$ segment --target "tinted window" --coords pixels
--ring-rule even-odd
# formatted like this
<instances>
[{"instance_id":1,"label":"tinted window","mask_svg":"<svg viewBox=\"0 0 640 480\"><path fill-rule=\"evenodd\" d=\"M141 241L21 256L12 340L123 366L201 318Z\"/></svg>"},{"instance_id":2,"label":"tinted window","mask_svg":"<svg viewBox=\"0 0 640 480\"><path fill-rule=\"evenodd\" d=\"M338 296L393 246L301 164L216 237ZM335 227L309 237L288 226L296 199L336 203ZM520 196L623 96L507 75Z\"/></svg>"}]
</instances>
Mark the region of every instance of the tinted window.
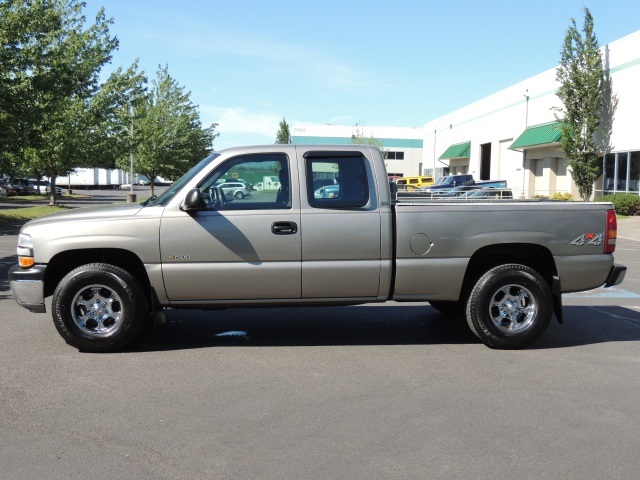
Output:
<instances>
[{"instance_id":1,"label":"tinted window","mask_svg":"<svg viewBox=\"0 0 640 480\"><path fill-rule=\"evenodd\" d=\"M328 157L311 157L306 159L306 172L309 204L316 208L345 208L366 206L369 201L369 192L367 176L366 161L362 156L347 156L341 157L335 154ZM314 189L314 180L318 178L327 178L327 174L331 174L335 180L335 184Z\"/></svg>"}]
</instances>

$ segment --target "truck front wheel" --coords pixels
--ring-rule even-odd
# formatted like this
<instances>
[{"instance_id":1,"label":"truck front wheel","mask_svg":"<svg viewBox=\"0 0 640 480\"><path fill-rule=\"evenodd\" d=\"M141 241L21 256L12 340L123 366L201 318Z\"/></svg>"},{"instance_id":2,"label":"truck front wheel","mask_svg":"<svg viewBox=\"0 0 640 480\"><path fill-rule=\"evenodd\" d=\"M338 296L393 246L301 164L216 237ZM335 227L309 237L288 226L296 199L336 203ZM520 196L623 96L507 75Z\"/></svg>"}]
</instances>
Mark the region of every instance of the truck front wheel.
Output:
<instances>
[{"instance_id":1,"label":"truck front wheel","mask_svg":"<svg viewBox=\"0 0 640 480\"><path fill-rule=\"evenodd\" d=\"M65 276L55 290L52 301L52 313L55 326L66 342L82 351L93 352L105 352L118 350L131 342L139 334L145 323L147 308L146 298L140 284L130 273L119 267L109 264L93 263L78 267Z\"/></svg>"},{"instance_id":2,"label":"truck front wheel","mask_svg":"<svg viewBox=\"0 0 640 480\"><path fill-rule=\"evenodd\" d=\"M549 285L537 271L519 264L506 264L494 268L485 273L474 286L469 297L466 311L467 321L473 333L489 347L504 349L518 349L529 345L538 339L547 329L553 313L553 298Z\"/></svg>"}]
</instances>

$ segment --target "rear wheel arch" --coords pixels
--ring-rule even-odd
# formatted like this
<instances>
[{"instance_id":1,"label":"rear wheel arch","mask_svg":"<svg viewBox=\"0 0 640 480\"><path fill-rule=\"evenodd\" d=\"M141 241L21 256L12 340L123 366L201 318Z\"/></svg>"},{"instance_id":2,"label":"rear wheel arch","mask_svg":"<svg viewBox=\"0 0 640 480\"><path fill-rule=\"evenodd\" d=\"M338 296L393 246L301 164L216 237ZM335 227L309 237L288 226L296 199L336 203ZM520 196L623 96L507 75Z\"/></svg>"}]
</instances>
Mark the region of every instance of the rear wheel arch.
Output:
<instances>
[{"instance_id":1,"label":"rear wheel arch","mask_svg":"<svg viewBox=\"0 0 640 480\"><path fill-rule=\"evenodd\" d=\"M496 244L484 247L476 251L470 259L465 275L461 291L460 299L464 300L469 294L471 290L481 276L496 266L508 264L518 264L526 266L538 272L551 287L554 279L557 274L557 268L553 256L548 248L535 244L510 243L508 244Z\"/></svg>"}]
</instances>

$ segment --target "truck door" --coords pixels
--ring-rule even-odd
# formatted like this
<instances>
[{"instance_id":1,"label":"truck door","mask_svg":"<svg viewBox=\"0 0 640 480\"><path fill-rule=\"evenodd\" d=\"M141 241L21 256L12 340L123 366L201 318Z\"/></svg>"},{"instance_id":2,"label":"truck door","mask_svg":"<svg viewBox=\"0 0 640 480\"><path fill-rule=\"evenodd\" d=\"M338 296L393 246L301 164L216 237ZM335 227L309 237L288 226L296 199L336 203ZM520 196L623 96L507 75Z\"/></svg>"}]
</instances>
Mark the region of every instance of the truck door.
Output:
<instances>
[{"instance_id":1,"label":"truck door","mask_svg":"<svg viewBox=\"0 0 640 480\"><path fill-rule=\"evenodd\" d=\"M358 151L341 152L337 151L325 152L306 152L298 165L304 165L305 171L301 173L301 183L306 186L306 201L302 208L302 298L372 299L379 295L381 263L381 217L376 201L375 182L369 161ZM320 179L330 179L333 183L333 195L325 195L313 186Z\"/></svg>"},{"instance_id":2,"label":"truck door","mask_svg":"<svg viewBox=\"0 0 640 480\"><path fill-rule=\"evenodd\" d=\"M299 193L289 188L291 175L297 176L297 167L284 153L243 155L226 160L201 182L198 187L207 205L206 209L188 213L180 211L166 213L162 219L160 241L163 275L167 295L171 302L202 303L223 303L227 300L245 300L249 302L267 301L271 299L299 299L301 295L301 249ZM224 183L239 177L251 183L250 178L262 179L266 171L278 178L277 187L251 191L225 188Z\"/></svg>"}]
</instances>

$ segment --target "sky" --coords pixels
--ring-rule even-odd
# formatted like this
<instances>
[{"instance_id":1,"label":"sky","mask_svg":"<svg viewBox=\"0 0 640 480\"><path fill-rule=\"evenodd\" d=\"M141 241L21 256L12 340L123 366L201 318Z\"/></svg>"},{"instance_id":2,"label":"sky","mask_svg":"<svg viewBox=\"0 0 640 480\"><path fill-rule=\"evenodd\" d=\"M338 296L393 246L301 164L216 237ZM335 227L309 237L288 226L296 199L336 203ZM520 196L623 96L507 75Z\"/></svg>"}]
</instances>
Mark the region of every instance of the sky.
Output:
<instances>
[{"instance_id":1,"label":"sky","mask_svg":"<svg viewBox=\"0 0 640 480\"><path fill-rule=\"evenodd\" d=\"M640 2L636 0L597 1L571 0L501 1L491 0L353 1L349 0L293 1L130 0L85 0L87 21L91 23L99 9L104 6L106 16L114 19L109 31L119 39L119 48L103 71L104 77L119 66L128 67L137 59L150 80L156 77L158 66L168 66L169 74L190 93L193 104L198 105L203 126L217 123L214 149L245 145L273 144L282 118L289 124L328 124L374 126L420 127L432 120L558 65L563 39L573 17L581 28L585 5L594 17L595 32L601 46L640 30Z\"/></svg>"}]
</instances>

